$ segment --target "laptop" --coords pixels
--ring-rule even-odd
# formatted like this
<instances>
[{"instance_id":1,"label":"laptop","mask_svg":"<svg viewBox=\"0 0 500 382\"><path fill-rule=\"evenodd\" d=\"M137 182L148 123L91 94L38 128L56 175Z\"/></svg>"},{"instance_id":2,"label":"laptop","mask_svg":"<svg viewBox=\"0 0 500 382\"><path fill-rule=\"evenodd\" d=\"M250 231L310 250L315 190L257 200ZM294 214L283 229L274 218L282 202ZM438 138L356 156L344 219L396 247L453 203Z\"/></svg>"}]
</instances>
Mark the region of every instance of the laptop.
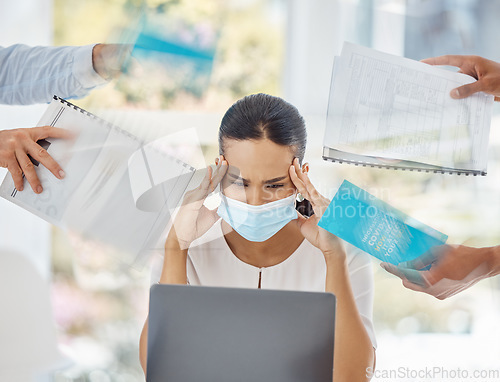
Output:
<instances>
[{"instance_id":1,"label":"laptop","mask_svg":"<svg viewBox=\"0 0 500 382\"><path fill-rule=\"evenodd\" d=\"M158 284L151 287L150 297L148 336L147 382L259 382L263 381L282 382L331 382L333 374L334 335L336 298L332 293L305 292Z\"/></svg>"}]
</instances>

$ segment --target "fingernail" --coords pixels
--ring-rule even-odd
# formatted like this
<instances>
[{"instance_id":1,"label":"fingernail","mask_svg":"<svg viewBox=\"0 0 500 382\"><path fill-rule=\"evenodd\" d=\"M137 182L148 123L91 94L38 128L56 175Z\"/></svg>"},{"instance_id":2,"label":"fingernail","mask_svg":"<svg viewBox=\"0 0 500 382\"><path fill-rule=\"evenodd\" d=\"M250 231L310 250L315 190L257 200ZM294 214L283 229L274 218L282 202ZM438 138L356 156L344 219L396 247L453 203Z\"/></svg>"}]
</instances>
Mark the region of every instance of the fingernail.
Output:
<instances>
[{"instance_id":1,"label":"fingernail","mask_svg":"<svg viewBox=\"0 0 500 382\"><path fill-rule=\"evenodd\" d=\"M38 185L36 189L37 193L42 193L43 189L41 185Z\"/></svg>"},{"instance_id":2,"label":"fingernail","mask_svg":"<svg viewBox=\"0 0 500 382\"><path fill-rule=\"evenodd\" d=\"M24 188L22 184L18 189L17 187L18 191L23 191Z\"/></svg>"},{"instance_id":3,"label":"fingernail","mask_svg":"<svg viewBox=\"0 0 500 382\"><path fill-rule=\"evenodd\" d=\"M62 180L64 178L66 174L65 173L63 170L60 170L59 172L59 176Z\"/></svg>"},{"instance_id":4,"label":"fingernail","mask_svg":"<svg viewBox=\"0 0 500 382\"><path fill-rule=\"evenodd\" d=\"M459 93L458 89L454 89L450 92L450 96L453 98L457 98L459 97Z\"/></svg>"}]
</instances>

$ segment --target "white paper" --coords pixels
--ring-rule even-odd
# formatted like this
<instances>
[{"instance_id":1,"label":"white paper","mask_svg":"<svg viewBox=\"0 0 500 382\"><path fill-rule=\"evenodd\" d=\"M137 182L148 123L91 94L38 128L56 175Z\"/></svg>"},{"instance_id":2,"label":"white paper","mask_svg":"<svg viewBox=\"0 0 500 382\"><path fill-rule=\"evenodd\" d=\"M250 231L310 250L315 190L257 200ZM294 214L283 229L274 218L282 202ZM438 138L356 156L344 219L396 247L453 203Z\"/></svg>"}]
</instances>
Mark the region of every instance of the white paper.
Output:
<instances>
[{"instance_id":1,"label":"white paper","mask_svg":"<svg viewBox=\"0 0 500 382\"><path fill-rule=\"evenodd\" d=\"M336 58L332 79L324 146L354 154L420 162L436 166L481 171L486 171L487 151L493 97L482 92L461 100L453 100L449 94L452 89L475 80L470 76L453 72L402 57L395 56L345 42L341 56Z\"/></svg>"}]
</instances>

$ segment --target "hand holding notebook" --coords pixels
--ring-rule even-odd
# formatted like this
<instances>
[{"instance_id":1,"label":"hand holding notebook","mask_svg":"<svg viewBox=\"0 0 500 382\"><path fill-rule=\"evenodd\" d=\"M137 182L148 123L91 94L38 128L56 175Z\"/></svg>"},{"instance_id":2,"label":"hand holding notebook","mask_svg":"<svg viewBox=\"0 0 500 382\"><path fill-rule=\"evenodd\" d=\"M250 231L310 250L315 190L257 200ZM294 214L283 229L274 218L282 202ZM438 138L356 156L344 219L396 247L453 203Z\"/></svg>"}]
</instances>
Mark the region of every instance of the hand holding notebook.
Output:
<instances>
[{"instance_id":1,"label":"hand holding notebook","mask_svg":"<svg viewBox=\"0 0 500 382\"><path fill-rule=\"evenodd\" d=\"M95 116L56 96L39 122L39 126L47 125L66 129L76 135L73 140L47 139L46 151L64 169L66 176L59 180L44 166L34 165L36 173L45 188L41 194L37 194L28 187L21 191L16 188L10 173L5 177L0 187L0 196L12 202L51 223L118 250L122 260L136 264L139 260L143 261L145 252L157 247L158 241L170 218L170 210L176 208L194 173L194 168L168 154L168 150L156 141L152 143L144 142L136 136Z\"/></svg>"}]
</instances>

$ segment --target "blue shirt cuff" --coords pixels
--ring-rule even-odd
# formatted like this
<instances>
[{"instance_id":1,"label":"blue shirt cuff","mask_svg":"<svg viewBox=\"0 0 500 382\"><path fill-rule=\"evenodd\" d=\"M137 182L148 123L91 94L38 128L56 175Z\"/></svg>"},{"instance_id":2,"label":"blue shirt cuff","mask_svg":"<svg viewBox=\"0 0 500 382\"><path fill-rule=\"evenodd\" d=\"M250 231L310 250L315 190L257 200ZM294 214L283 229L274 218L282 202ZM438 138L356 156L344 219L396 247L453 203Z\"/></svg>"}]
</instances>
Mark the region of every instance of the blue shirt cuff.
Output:
<instances>
[{"instance_id":1,"label":"blue shirt cuff","mask_svg":"<svg viewBox=\"0 0 500 382\"><path fill-rule=\"evenodd\" d=\"M93 47L97 44L89 45L78 47L74 54L73 67L73 74L76 80L80 83L83 88L88 89L93 88L100 85L106 84L108 81L103 78L94 70L92 60L92 53Z\"/></svg>"}]
</instances>

